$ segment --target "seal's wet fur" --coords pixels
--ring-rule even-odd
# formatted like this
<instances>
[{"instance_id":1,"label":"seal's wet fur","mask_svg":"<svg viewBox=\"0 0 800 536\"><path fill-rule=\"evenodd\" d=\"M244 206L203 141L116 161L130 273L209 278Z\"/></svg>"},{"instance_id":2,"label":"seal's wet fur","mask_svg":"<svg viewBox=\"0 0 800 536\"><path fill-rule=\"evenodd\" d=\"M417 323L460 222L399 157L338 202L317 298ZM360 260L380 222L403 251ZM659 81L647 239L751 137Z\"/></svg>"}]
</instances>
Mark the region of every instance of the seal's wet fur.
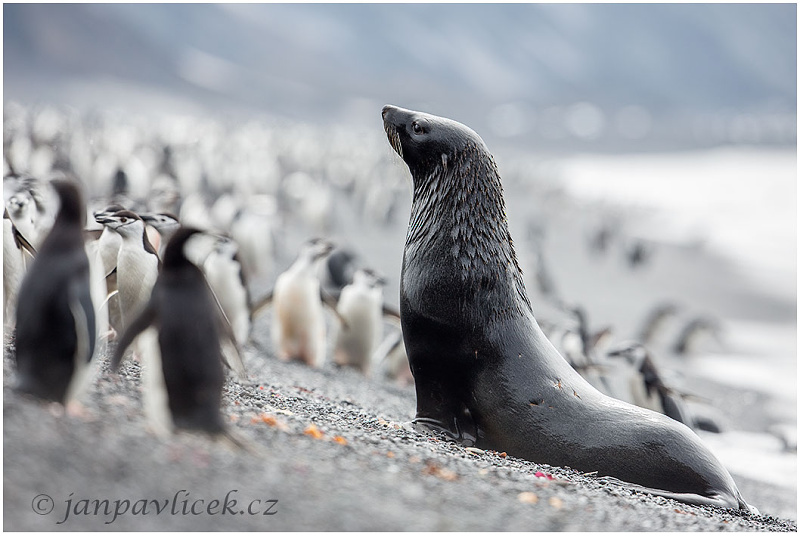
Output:
<instances>
[{"instance_id":1,"label":"seal's wet fur","mask_svg":"<svg viewBox=\"0 0 800 536\"><path fill-rule=\"evenodd\" d=\"M468 127L448 119L386 105L382 113L388 141L409 167L413 180L413 202L403 258L400 304L404 341L417 388L416 427L440 431L461 442L502 451L525 459L615 477L647 491L687 502L748 509L729 473L689 428L664 416L602 395L575 372L542 333L534 317L508 228L501 181L495 161L479 136Z\"/></svg>"}]
</instances>

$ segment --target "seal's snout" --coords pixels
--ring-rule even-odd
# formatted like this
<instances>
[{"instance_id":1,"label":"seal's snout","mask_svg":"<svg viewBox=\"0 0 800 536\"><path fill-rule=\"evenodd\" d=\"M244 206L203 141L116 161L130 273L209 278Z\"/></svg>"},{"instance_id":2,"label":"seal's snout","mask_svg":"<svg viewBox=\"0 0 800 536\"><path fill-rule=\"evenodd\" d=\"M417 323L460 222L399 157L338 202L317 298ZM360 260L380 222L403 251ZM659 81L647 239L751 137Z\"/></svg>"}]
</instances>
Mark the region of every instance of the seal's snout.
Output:
<instances>
[{"instance_id":1,"label":"seal's snout","mask_svg":"<svg viewBox=\"0 0 800 536\"><path fill-rule=\"evenodd\" d=\"M393 110L394 110L398 109L394 106L390 105L385 105L382 109L382 118L385 122L388 113Z\"/></svg>"},{"instance_id":2,"label":"seal's snout","mask_svg":"<svg viewBox=\"0 0 800 536\"><path fill-rule=\"evenodd\" d=\"M400 157L403 158L403 153L402 144L398 132L398 128L396 123L397 107L390 105L385 105L382 109L382 117L384 125L384 130L386 131L390 144Z\"/></svg>"}]
</instances>

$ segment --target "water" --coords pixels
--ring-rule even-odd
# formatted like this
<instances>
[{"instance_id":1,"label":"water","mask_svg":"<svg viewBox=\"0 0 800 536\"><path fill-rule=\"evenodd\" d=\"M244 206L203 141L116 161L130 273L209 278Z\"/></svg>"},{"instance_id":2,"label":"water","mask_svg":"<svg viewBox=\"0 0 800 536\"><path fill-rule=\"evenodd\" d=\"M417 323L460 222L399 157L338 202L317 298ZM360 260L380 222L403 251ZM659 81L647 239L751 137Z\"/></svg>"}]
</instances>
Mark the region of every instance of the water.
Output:
<instances>
[{"instance_id":1,"label":"water","mask_svg":"<svg viewBox=\"0 0 800 536\"><path fill-rule=\"evenodd\" d=\"M691 243L702 242L711 250L726 256L766 292L781 296L796 296L797 250L797 153L792 150L743 149L725 149L669 154L625 155L583 155L561 162L565 188L576 197L594 201L610 201L623 207L636 210L646 216L639 231L644 237L662 241Z\"/></svg>"},{"instance_id":2,"label":"water","mask_svg":"<svg viewBox=\"0 0 800 536\"><path fill-rule=\"evenodd\" d=\"M794 150L738 149L728 148L691 153L646 155L582 155L559 162L559 170L565 189L579 200L604 203L636 215L636 225L626 227L626 233L663 243L691 245L701 244L710 252L723 256L762 293L796 303L797 273L797 155ZM738 390L759 392L769 397L762 407L765 422L779 423L761 431L730 430L720 434L703 433L702 437L712 451L732 473L791 490L797 490L797 454L784 444L786 439L796 445L797 425L797 326L795 317L768 323L726 318L726 349L694 356L691 362L691 374Z\"/></svg>"}]
</instances>

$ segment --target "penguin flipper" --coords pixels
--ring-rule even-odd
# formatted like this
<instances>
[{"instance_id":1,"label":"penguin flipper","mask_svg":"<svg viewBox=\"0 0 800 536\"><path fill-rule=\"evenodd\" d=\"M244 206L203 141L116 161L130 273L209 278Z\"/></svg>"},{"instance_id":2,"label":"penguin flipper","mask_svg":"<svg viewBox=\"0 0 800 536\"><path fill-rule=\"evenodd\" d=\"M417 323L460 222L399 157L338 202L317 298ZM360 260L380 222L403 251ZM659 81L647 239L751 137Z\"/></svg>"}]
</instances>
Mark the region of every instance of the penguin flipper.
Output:
<instances>
[{"instance_id":1,"label":"penguin flipper","mask_svg":"<svg viewBox=\"0 0 800 536\"><path fill-rule=\"evenodd\" d=\"M243 380L247 379L247 374L240 350L233 339L221 341L221 352L220 352L222 363L228 368L234 372Z\"/></svg>"},{"instance_id":2,"label":"penguin flipper","mask_svg":"<svg viewBox=\"0 0 800 536\"><path fill-rule=\"evenodd\" d=\"M111 367L112 371L116 371L120 365L126 349L140 333L154 323L157 317L157 310L152 297L148 302L144 309L133 321L124 332L116 348L111 361Z\"/></svg>"},{"instance_id":3,"label":"penguin flipper","mask_svg":"<svg viewBox=\"0 0 800 536\"><path fill-rule=\"evenodd\" d=\"M383 364L389 357L396 348L403 344L403 340L402 331L396 331L393 333L386 337L381 344L375 351L374 357L374 361Z\"/></svg>"},{"instance_id":4,"label":"penguin flipper","mask_svg":"<svg viewBox=\"0 0 800 536\"><path fill-rule=\"evenodd\" d=\"M391 317L389 318L400 320L400 313L397 309L392 306L387 304L383 304L382 309L382 313L384 317Z\"/></svg>"},{"instance_id":5,"label":"penguin flipper","mask_svg":"<svg viewBox=\"0 0 800 536\"><path fill-rule=\"evenodd\" d=\"M218 325L224 338L228 341L221 341L222 350L221 354L223 364L238 374L242 379L246 379L246 370L241 356L241 352L231 325L229 320L223 309L221 304L214 291L206 280L206 286L211 295L216 306ZM226 357L228 354L233 358L230 360Z\"/></svg>"},{"instance_id":6,"label":"penguin flipper","mask_svg":"<svg viewBox=\"0 0 800 536\"><path fill-rule=\"evenodd\" d=\"M328 306L331 311L345 329L349 329L348 323L340 314L337 309L337 301L334 297L327 293L320 287L320 297L321 301L324 305Z\"/></svg>"},{"instance_id":7,"label":"penguin flipper","mask_svg":"<svg viewBox=\"0 0 800 536\"><path fill-rule=\"evenodd\" d=\"M12 229L15 243L18 249L23 249L27 251L31 254L31 256L35 257L37 253L35 248L25 237L17 228L12 222Z\"/></svg>"},{"instance_id":8,"label":"penguin flipper","mask_svg":"<svg viewBox=\"0 0 800 536\"><path fill-rule=\"evenodd\" d=\"M84 229L83 234L85 241L93 241L98 239L102 233L103 229Z\"/></svg>"},{"instance_id":9,"label":"penguin flipper","mask_svg":"<svg viewBox=\"0 0 800 536\"><path fill-rule=\"evenodd\" d=\"M274 297L274 289L271 290L255 304L251 308L251 318L254 318L258 314L272 302Z\"/></svg>"},{"instance_id":10,"label":"penguin flipper","mask_svg":"<svg viewBox=\"0 0 800 536\"><path fill-rule=\"evenodd\" d=\"M68 286L68 302L71 315L73 319L76 337L76 343L74 357L73 375L69 383L65 397L65 401L70 401L79 398L88 386L89 381L93 377L91 363L95 349L96 336L95 311L90 292L88 281L73 279Z\"/></svg>"},{"instance_id":11,"label":"penguin flipper","mask_svg":"<svg viewBox=\"0 0 800 536\"><path fill-rule=\"evenodd\" d=\"M107 295L101 305L101 308L107 306L109 301L114 297L114 296L119 294L119 290L115 289Z\"/></svg>"}]
</instances>

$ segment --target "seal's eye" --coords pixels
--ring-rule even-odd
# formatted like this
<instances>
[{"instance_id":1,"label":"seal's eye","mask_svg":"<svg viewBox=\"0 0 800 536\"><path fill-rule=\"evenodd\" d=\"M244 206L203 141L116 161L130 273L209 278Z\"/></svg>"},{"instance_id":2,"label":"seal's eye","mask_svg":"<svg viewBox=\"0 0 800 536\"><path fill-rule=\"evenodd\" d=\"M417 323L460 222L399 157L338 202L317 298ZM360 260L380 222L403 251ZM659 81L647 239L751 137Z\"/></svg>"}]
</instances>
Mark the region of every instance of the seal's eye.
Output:
<instances>
[{"instance_id":1,"label":"seal's eye","mask_svg":"<svg viewBox=\"0 0 800 536\"><path fill-rule=\"evenodd\" d=\"M417 122L416 121L412 123L412 129L415 134L421 134L425 131L424 130L421 125Z\"/></svg>"}]
</instances>

